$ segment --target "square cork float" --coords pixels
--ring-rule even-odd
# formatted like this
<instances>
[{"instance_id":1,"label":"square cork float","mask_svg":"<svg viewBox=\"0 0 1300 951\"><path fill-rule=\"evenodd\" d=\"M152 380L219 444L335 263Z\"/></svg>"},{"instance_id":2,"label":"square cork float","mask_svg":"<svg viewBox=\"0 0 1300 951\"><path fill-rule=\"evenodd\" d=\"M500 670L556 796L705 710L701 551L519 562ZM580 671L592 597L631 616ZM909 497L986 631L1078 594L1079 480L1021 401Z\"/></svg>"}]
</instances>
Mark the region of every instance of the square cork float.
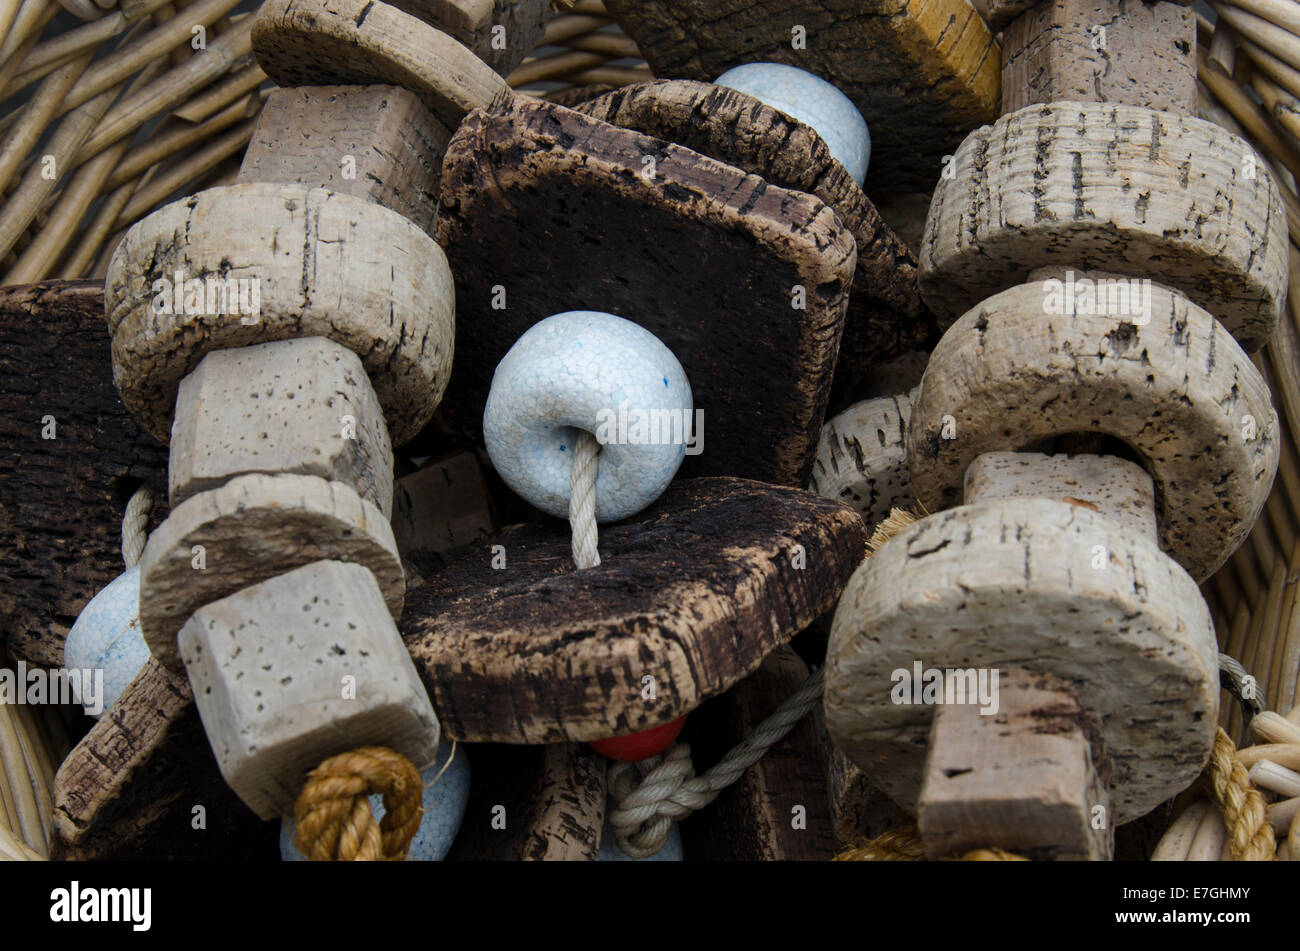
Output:
<instances>
[{"instance_id":1,"label":"square cork float","mask_svg":"<svg viewBox=\"0 0 1300 951\"><path fill-rule=\"evenodd\" d=\"M392 451L381 407L360 360L351 350L325 337L307 337L210 352L180 384L173 423L169 475L170 502L174 507L199 493L218 488L235 477L251 473L312 475L346 484L388 516L392 513L393 482Z\"/></svg>"},{"instance_id":2,"label":"square cork float","mask_svg":"<svg viewBox=\"0 0 1300 951\"><path fill-rule=\"evenodd\" d=\"M1196 117L1196 17L1191 7L1172 2L1135 0L1053 0L1036 4L1010 22L1003 37L1002 108L1004 115L1029 105L1057 101L1117 102Z\"/></svg>"},{"instance_id":3,"label":"square cork float","mask_svg":"<svg viewBox=\"0 0 1300 951\"><path fill-rule=\"evenodd\" d=\"M686 80L657 80L619 88L574 107L586 115L688 148L782 187L809 194L826 203L855 238L858 256L837 369L836 394L862 379L873 377L880 363L923 346L938 328L919 297L916 255L894 231L815 129L737 89Z\"/></svg>"},{"instance_id":4,"label":"square cork float","mask_svg":"<svg viewBox=\"0 0 1300 951\"><path fill-rule=\"evenodd\" d=\"M428 231L437 211L437 193L442 157L452 132L411 91L395 86L335 86L280 87L272 90L261 113L239 171L237 182L303 183L353 195L388 207Z\"/></svg>"},{"instance_id":5,"label":"square cork float","mask_svg":"<svg viewBox=\"0 0 1300 951\"><path fill-rule=\"evenodd\" d=\"M456 372L442 405L454 427L480 440L483 409L496 366L525 329L553 314L579 309L605 311L633 321L654 333L681 362L706 422L704 451L683 463L683 475L732 475L785 485L804 485L811 467L836 362L856 259L855 240L829 206L811 195L782 188L690 150L550 104L520 97L511 104L471 114L453 137L445 159L441 210L434 230L455 275L458 325Z\"/></svg>"},{"instance_id":6,"label":"square cork float","mask_svg":"<svg viewBox=\"0 0 1300 951\"><path fill-rule=\"evenodd\" d=\"M943 160L969 130L992 121L998 112L1000 51L996 38L967 0L940 0L910 5L902 0L727 0L608 0L607 6L625 32L634 39L657 77L711 82L728 69L744 63L775 62L798 67L832 82L853 101L868 123L873 141L869 187L884 192L930 189L943 170Z\"/></svg>"}]
</instances>

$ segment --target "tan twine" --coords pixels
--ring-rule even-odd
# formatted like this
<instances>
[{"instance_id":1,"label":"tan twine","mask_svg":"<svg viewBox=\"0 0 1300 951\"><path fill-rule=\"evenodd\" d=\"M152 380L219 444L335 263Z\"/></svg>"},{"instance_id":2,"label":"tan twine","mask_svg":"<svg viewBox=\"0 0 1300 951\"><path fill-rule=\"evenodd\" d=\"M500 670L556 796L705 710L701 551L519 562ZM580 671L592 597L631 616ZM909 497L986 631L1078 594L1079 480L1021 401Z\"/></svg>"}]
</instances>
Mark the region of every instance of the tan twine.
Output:
<instances>
[{"instance_id":1,"label":"tan twine","mask_svg":"<svg viewBox=\"0 0 1300 951\"><path fill-rule=\"evenodd\" d=\"M1262 794L1253 784L1232 740L1222 728L1218 728L1206 773L1210 794L1222 813L1228 833L1229 854L1233 861L1271 861L1275 859L1277 847L1273 830L1268 820L1266 803Z\"/></svg>"},{"instance_id":2,"label":"tan twine","mask_svg":"<svg viewBox=\"0 0 1300 951\"><path fill-rule=\"evenodd\" d=\"M296 846L311 861L403 861L422 818L422 777L408 758L384 747L365 747L328 758L311 772L295 806ZM370 794L382 793L385 812L382 822L375 819L369 801Z\"/></svg>"},{"instance_id":3,"label":"tan twine","mask_svg":"<svg viewBox=\"0 0 1300 951\"><path fill-rule=\"evenodd\" d=\"M907 826L884 834L873 839L865 840L835 856L831 861L924 861L926 857L921 837L915 826ZM958 861L1030 861L1024 857L999 848L982 848L968 851L953 858Z\"/></svg>"}]
</instances>

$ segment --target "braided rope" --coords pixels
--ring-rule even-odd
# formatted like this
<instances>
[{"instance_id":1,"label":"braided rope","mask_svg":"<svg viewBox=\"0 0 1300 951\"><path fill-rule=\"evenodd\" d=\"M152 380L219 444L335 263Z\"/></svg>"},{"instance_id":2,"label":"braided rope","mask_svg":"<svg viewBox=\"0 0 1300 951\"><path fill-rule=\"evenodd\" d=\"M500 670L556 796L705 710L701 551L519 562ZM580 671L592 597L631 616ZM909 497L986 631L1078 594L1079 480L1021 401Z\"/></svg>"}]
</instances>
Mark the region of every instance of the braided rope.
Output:
<instances>
[{"instance_id":1,"label":"braided rope","mask_svg":"<svg viewBox=\"0 0 1300 951\"><path fill-rule=\"evenodd\" d=\"M823 686L823 674L819 669L790 697L704 775L696 777L689 758L690 750L687 744L676 744L662 757L653 757L640 763L615 762L609 767L608 784L617 805L609 815L619 849L632 858L645 858L658 852L666 842L672 822L708 805L726 788L732 784L820 702ZM641 772L639 781L633 772Z\"/></svg>"},{"instance_id":2,"label":"braided rope","mask_svg":"<svg viewBox=\"0 0 1300 951\"><path fill-rule=\"evenodd\" d=\"M835 856L831 861L918 861L926 859L922 843L915 826L909 826L887 832L873 839L865 840Z\"/></svg>"},{"instance_id":3,"label":"braided rope","mask_svg":"<svg viewBox=\"0 0 1300 951\"><path fill-rule=\"evenodd\" d=\"M599 445L594 435L584 430L579 430L573 444L573 457L570 482L569 519L573 534L572 547L574 562L580 570L600 565L600 558L597 548L598 532L595 514L595 486L598 467Z\"/></svg>"},{"instance_id":4,"label":"braided rope","mask_svg":"<svg viewBox=\"0 0 1300 951\"><path fill-rule=\"evenodd\" d=\"M887 832L873 839L865 840L835 856L831 861L922 861L926 859L923 844L917 827L913 825ZM992 847L972 850L955 857L959 861L1030 861L1024 857L999 848Z\"/></svg>"},{"instance_id":5,"label":"braided rope","mask_svg":"<svg viewBox=\"0 0 1300 951\"><path fill-rule=\"evenodd\" d=\"M1207 772L1212 797L1223 813L1228 833L1229 854L1234 861L1273 861L1276 853L1275 835L1267 817L1267 808L1263 795L1253 786L1247 770L1238 757L1235 744L1222 728L1218 728Z\"/></svg>"},{"instance_id":6,"label":"braided rope","mask_svg":"<svg viewBox=\"0 0 1300 951\"><path fill-rule=\"evenodd\" d=\"M121 550L126 567L130 569L139 563L146 543L149 516L158 498L156 491L149 484L142 484L136 490L128 502L123 518L121 533Z\"/></svg>"},{"instance_id":7,"label":"braided rope","mask_svg":"<svg viewBox=\"0 0 1300 951\"><path fill-rule=\"evenodd\" d=\"M422 817L422 777L407 757L383 747L366 747L328 758L311 772L295 806L296 846L310 861L348 861L403 860ZM375 792L382 793L385 812L382 822L376 822L367 797Z\"/></svg>"},{"instance_id":8,"label":"braided rope","mask_svg":"<svg viewBox=\"0 0 1300 951\"><path fill-rule=\"evenodd\" d=\"M958 856L958 861L1030 861L1026 857L994 847L973 850Z\"/></svg>"}]
</instances>

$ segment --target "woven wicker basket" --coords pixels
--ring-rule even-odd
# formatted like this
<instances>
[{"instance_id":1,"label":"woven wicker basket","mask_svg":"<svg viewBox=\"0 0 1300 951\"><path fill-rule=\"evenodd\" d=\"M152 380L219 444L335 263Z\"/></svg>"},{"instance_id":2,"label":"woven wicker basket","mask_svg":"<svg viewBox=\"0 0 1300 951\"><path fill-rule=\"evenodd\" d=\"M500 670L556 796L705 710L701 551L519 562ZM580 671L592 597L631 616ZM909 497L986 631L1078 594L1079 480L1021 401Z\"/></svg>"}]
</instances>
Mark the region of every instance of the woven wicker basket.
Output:
<instances>
[{"instance_id":1,"label":"woven wicker basket","mask_svg":"<svg viewBox=\"0 0 1300 951\"><path fill-rule=\"evenodd\" d=\"M273 86L251 56L249 25L257 0L0 0L0 285L103 276L109 256L126 228L175 197L233 181L262 104ZM1210 1L1219 26L1199 18L1200 113L1252 142L1269 163L1287 204L1293 265L1289 312L1270 344L1254 358L1271 385L1282 424L1281 468L1266 510L1246 543L1204 587L1223 651L1238 659L1260 684L1264 709L1286 712L1296 707L1300 656L1300 296L1296 283L1300 230L1300 5L1287 0ZM60 711L0 704L0 859L40 859L49 855L52 777L71 744ZM508 78L513 87L528 94L569 102L578 87L623 85L652 78L634 43L619 31L599 0L562 1L539 46ZM1241 708L1224 695L1222 724L1231 736L1245 742ZM196 22L205 26L206 55L191 57Z\"/></svg>"}]
</instances>

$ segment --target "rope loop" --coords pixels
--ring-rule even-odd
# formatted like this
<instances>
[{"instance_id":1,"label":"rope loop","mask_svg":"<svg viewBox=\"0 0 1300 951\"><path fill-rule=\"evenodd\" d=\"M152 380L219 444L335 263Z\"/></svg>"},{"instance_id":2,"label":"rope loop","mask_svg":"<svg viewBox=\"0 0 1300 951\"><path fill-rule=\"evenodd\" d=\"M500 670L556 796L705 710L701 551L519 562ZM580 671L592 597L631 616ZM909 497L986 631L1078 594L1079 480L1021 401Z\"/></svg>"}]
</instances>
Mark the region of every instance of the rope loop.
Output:
<instances>
[{"instance_id":1,"label":"rope loop","mask_svg":"<svg viewBox=\"0 0 1300 951\"><path fill-rule=\"evenodd\" d=\"M422 818L422 777L408 758L384 747L364 747L326 759L311 772L295 806L297 849L311 861L403 861ZM372 793L382 793L385 812L382 822L376 822L368 800Z\"/></svg>"}]
</instances>

